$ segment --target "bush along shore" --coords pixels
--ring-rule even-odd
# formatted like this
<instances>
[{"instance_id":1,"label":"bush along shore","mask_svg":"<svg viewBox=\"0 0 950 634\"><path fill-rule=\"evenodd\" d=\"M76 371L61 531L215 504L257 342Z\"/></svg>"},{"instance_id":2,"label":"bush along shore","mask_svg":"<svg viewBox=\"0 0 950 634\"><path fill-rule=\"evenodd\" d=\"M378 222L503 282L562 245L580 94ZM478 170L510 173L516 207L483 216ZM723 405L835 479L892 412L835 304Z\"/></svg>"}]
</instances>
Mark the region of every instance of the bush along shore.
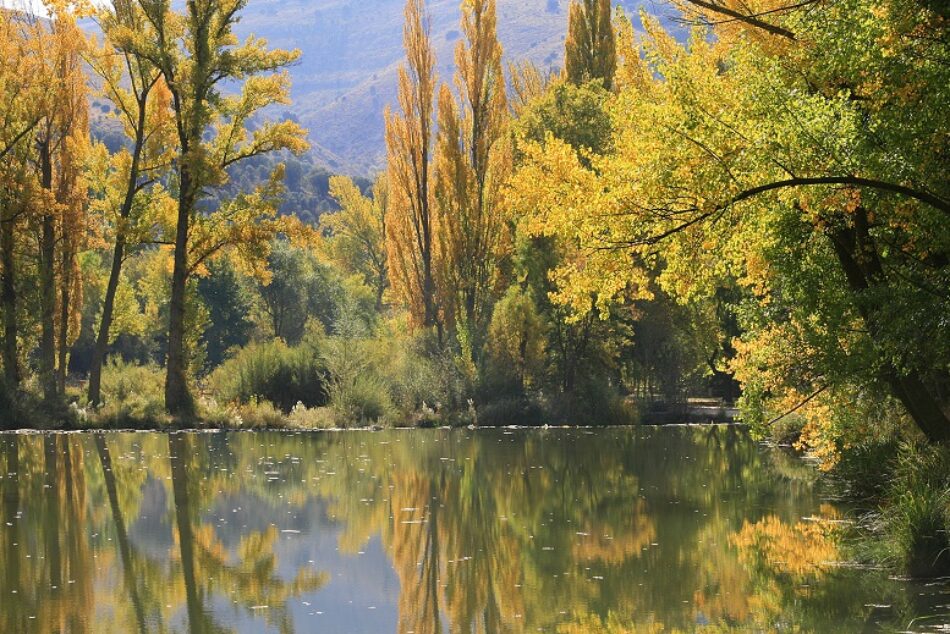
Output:
<instances>
[{"instance_id":1,"label":"bush along shore","mask_svg":"<svg viewBox=\"0 0 950 634\"><path fill-rule=\"evenodd\" d=\"M879 433L830 447L809 445L802 433L805 421L799 417L789 416L766 429L752 429L771 444L790 446L813 461L829 492L853 508L849 518L838 525L835 532L855 565L883 566L902 576L929 579L950 576L950 446L930 443L904 421L896 408L890 411L891 416L881 415L874 422Z\"/></svg>"}]
</instances>

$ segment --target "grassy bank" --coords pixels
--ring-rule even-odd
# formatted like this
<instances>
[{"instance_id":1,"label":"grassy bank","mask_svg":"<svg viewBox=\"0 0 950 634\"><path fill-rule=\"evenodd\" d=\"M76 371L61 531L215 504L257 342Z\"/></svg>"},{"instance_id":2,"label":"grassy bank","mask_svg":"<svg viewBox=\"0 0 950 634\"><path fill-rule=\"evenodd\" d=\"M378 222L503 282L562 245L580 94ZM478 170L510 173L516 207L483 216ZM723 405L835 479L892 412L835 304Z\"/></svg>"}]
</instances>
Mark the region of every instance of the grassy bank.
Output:
<instances>
[{"instance_id":1,"label":"grassy bank","mask_svg":"<svg viewBox=\"0 0 950 634\"><path fill-rule=\"evenodd\" d=\"M618 390L601 381L582 382L570 393L552 392L517 381L485 363L479 367L462 361L457 354L442 350L424 337L395 336L385 332L372 336L328 335L314 330L293 346L278 340L257 342L236 350L218 367L195 381L197 416L189 420L177 420L164 413L164 370L155 364L141 365L112 359L103 370L101 405L93 408L85 398L85 385L78 381L67 388L65 400L52 406L42 402L37 385L25 383L15 395L3 390L0 411L10 412L2 427L44 429L165 429L188 428L245 429L335 429L381 427L483 426L560 424L583 425L611 425L636 423L636 412L624 402Z\"/></svg>"},{"instance_id":2,"label":"grassy bank","mask_svg":"<svg viewBox=\"0 0 950 634\"><path fill-rule=\"evenodd\" d=\"M821 465L825 476L854 508L856 517L855 532L849 540L851 556L860 563L887 567L902 575L921 578L950 576L950 448L926 442L908 425L882 425L887 431L879 436L848 444L840 443L833 459ZM770 432L772 442L795 445L802 451L809 451L800 441L800 426L793 420L786 420Z\"/></svg>"}]
</instances>

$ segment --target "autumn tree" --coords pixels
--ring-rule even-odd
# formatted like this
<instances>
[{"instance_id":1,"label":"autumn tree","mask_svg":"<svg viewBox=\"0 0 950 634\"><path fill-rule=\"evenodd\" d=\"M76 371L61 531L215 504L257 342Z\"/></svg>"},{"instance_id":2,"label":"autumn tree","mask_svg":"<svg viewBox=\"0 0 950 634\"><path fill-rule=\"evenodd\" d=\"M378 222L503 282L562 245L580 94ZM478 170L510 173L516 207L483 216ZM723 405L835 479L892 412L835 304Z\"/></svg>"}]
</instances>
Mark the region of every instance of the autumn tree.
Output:
<instances>
[{"instance_id":1,"label":"autumn tree","mask_svg":"<svg viewBox=\"0 0 950 634\"><path fill-rule=\"evenodd\" d=\"M0 309L3 315L3 346L2 355L5 382L8 388L16 389L22 379L18 343L20 299L18 295L19 271L17 252L18 244L25 232L25 223L32 171L27 168L27 158L33 150L33 136L42 121L50 85L34 79L42 77L43 57L40 52L48 41L49 33L41 23L23 11L3 10L0 14L0 57L4 60L0 67L0 266L3 272L0 287Z\"/></svg>"},{"instance_id":2,"label":"autumn tree","mask_svg":"<svg viewBox=\"0 0 950 634\"><path fill-rule=\"evenodd\" d=\"M102 367L113 336L112 328L123 263L131 249L154 238L153 229L170 199L159 183L167 174L175 143L173 122L171 116L171 97L158 66L150 59L132 50L117 49L113 42L120 41L130 32L153 36L156 32L140 6L130 0L116 0L112 6L101 10L99 22L105 37L104 45L87 56L87 61L100 80L102 93L111 105L128 141L128 146L121 149L104 164L97 165L97 188L99 195L96 205L112 248L111 260L88 379L88 400L94 407L100 403Z\"/></svg>"},{"instance_id":3,"label":"autumn tree","mask_svg":"<svg viewBox=\"0 0 950 634\"><path fill-rule=\"evenodd\" d=\"M439 319L436 292L435 269L437 260L436 227L431 181L434 93L436 84L435 57L429 34L429 21L423 0L407 0L405 12L404 42L407 63L399 69L398 92L399 112L386 111L387 176L389 185L389 204L387 214L387 249L391 283L396 297L409 307L414 323L428 328L438 325Z\"/></svg>"},{"instance_id":4,"label":"autumn tree","mask_svg":"<svg viewBox=\"0 0 950 634\"><path fill-rule=\"evenodd\" d=\"M36 170L37 194L30 202L39 244L38 259L41 333L39 351L39 373L44 399L50 403L61 397L64 391L68 346L77 329L73 319L81 287L77 269L76 256L84 238L87 197L84 163L88 145L88 94L81 56L86 44L85 38L75 21L75 17L66 7L53 6L53 16L47 27L50 32L44 52L44 65L39 76L51 86L41 120L35 130L35 149L31 162Z\"/></svg>"},{"instance_id":5,"label":"autumn tree","mask_svg":"<svg viewBox=\"0 0 950 634\"><path fill-rule=\"evenodd\" d=\"M662 262L661 287L683 302L710 296L725 280L739 280L744 299L739 314L743 334L732 367L744 387L743 410L748 420L762 424L793 411L807 419L805 438L831 450L875 434L873 412L886 411L892 398L926 437L941 441L950 438L946 393L948 351L945 315L950 194L945 177L947 110L937 92L924 87L947 85L946 44L941 16L917 4L856 0L847 6L818 4L768 15L771 24L795 37L741 21L715 26L715 38L699 29L683 47L655 21L644 18L649 72L619 95L615 111L614 151L585 167L570 148L556 142L533 148L516 187L539 212L535 229L575 241L585 252L584 267L557 271L559 300L585 306L593 292L607 312L612 299Z\"/></svg>"},{"instance_id":6,"label":"autumn tree","mask_svg":"<svg viewBox=\"0 0 950 634\"><path fill-rule=\"evenodd\" d=\"M288 102L289 77L281 70L300 56L297 51L268 50L264 41L251 36L241 45L232 31L247 0L199 0L187 3L184 13L178 13L162 0L138 0L146 19L155 27L154 33L128 30L115 44L120 49L152 60L161 72L171 94L178 147L176 162L177 205L166 361L165 408L173 415L191 419L196 411L189 386L185 326L189 277L202 271L207 261L226 248L232 248L260 265L279 226L270 221L276 210L283 168L278 167L267 182L250 194L240 194L207 214L200 204L208 189L227 182L227 168L247 158L285 149L301 152L306 148L302 129L292 121L265 123L249 133L248 124L251 117L269 105ZM235 90L235 94L223 95L223 89Z\"/></svg>"},{"instance_id":7,"label":"autumn tree","mask_svg":"<svg viewBox=\"0 0 950 634\"><path fill-rule=\"evenodd\" d=\"M387 179L383 175L376 179L371 197L367 197L350 178L338 176L330 178L330 194L341 207L340 211L322 215L320 219L321 226L326 234L327 246L331 259L349 273L359 275L367 286L373 289L377 310L382 310L384 294L389 285L386 245L386 216L389 196Z\"/></svg>"},{"instance_id":8,"label":"autumn tree","mask_svg":"<svg viewBox=\"0 0 950 634\"><path fill-rule=\"evenodd\" d=\"M508 107L501 64L502 50L496 31L496 8L494 0L475 0L462 3L462 30L465 38L456 48L455 94L443 83L439 98L439 126L436 156L435 195L439 231L440 273L443 309L458 329L466 329L476 355L489 320L500 282L498 263L508 246L507 219L503 203L503 189L511 169L511 153L506 134Z\"/></svg>"},{"instance_id":9,"label":"autumn tree","mask_svg":"<svg viewBox=\"0 0 950 634\"><path fill-rule=\"evenodd\" d=\"M570 7L568 34L565 44L565 58L564 75L567 80L577 85L593 80L602 80L604 87L610 90L612 86L617 65L615 36L612 23L611 0L572 0Z\"/></svg>"}]
</instances>

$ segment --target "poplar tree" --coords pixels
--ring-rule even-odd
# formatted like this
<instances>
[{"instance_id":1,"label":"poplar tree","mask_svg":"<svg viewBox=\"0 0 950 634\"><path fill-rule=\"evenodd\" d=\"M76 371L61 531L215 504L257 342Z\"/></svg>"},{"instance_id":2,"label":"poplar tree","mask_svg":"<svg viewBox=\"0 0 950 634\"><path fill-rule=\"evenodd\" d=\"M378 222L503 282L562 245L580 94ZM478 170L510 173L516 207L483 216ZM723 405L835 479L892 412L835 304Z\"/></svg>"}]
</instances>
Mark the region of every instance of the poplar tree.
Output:
<instances>
[{"instance_id":1,"label":"poplar tree","mask_svg":"<svg viewBox=\"0 0 950 634\"><path fill-rule=\"evenodd\" d=\"M602 80L605 88L611 90L617 65L615 36L612 25L610 0L572 0L569 12L569 28L565 46L565 64L564 73L567 80L574 84L578 85L594 80Z\"/></svg>"},{"instance_id":2,"label":"poplar tree","mask_svg":"<svg viewBox=\"0 0 950 634\"><path fill-rule=\"evenodd\" d=\"M465 328L476 356L490 315L499 280L497 264L506 246L507 223L502 204L502 189L511 170L511 153L505 132L508 116L508 105L501 63L502 51L496 32L496 6L494 0L469 0L462 4L462 30L465 38L456 48L455 96L447 85L442 84L439 100L439 127L436 157L435 194L439 223L439 242L442 255L440 273L444 309L451 314L457 328Z\"/></svg>"},{"instance_id":3,"label":"poplar tree","mask_svg":"<svg viewBox=\"0 0 950 634\"><path fill-rule=\"evenodd\" d=\"M0 310L3 316L3 338L2 357L6 387L15 391L21 380L18 342L20 301L17 288L20 276L17 254L18 243L25 231L26 205L26 191L29 185L27 158L31 152L35 132L43 118L49 85L35 79L42 76L43 58L39 53L48 39L48 33L38 20L32 19L24 11L0 11L0 92L0 274Z\"/></svg>"},{"instance_id":4,"label":"poplar tree","mask_svg":"<svg viewBox=\"0 0 950 634\"><path fill-rule=\"evenodd\" d=\"M337 201L341 208L340 212L325 214L320 218L321 227L326 233L327 250L331 259L349 273L359 275L367 286L374 290L377 311L382 310L384 294L389 285L386 246L386 211L388 203L388 184L385 176L380 176L375 181L371 198L363 194L351 178L343 176L330 177L330 195Z\"/></svg>"},{"instance_id":5,"label":"poplar tree","mask_svg":"<svg viewBox=\"0 0 950 634\"><path fill-rule=\"evenodd\" d=\"M178 147L176 159L177 202L166 362L165 402L168 413L186 420L195 417L195 404L189 387L186 342L186 297L190 276L201 271L209 259L229 246L256 262L262 262L278 226L270 222L275 213L284 168L278 166L264 185L250 195L241 194L208 214L201 204L209 189L227 183L227 168L245 159L284 149L301 152L307 148L302 127L291 121L265 123L249 134L246 127L253 115L270 105L288 103L289 77L283 70L300 56L298 51L269 50L264 40L251 36L241 45L232 31L247 0L190 0L182 14L173 10L168 0L137 0L155 33L129 30L115 41L118 48L152 60L160 70L171 93ZM238 91L233 97L222 94L224 86Z\"/></svg>"},{"instance_id":6,"label":"poplar tree","mask_svg":"<svg viewBox=\"0 0 950 634\"><path fill-rule=\"evenodd\" d=\"M174 128L171 116L170 94L158 66L150 59L133 51L117 49L113 42L121 41L129 31L154 35L155 31L139 5L129 0L116 0L113 5L100 12L100 25L106 38L103 47L87 57L87 62L100 81L102 94L111 103L128 140L128 146L117 152L101 170L100 199L98 205L104 228L111 231L112 256L88 378L88 400L94 407L100 403L102 369L112 336L112 327L123 264L131 247L150 238L148 212L157 199L166 199L167 195L158 184L167 174L174 145Z\"/></svg>"},{"instance_id":7,"label":"poplar tree","mask_svg":"<svg viewBox=\"0 0 950 634\"><path fill-rule=\"evenodd\" d=\"M387 217L387 247L392 287L397 297L408 306L414 323L426 327L437 326L439 321L435 281L436 245L436 219L432 209L432 193L430 184L433 125L434 91L437 80L435 72L435 57L429 34L429 21L423 0L407 0L405 12L404 42L407 63L399 69L398 92L399 113L387 110L385 114L388 175L390 193Z\"/></svg>"},{"instance_id":8,"label":"poplar tree","mask_svg":"<svg viewBox=\"0 0 950 634\"><path fill-rule=\"evenodd\" d=\"M78 323L74 323L71 334L70 323L80 298L81 280L77 272L76 256L83 240L87 194L84 173L85 154L88 150L88 92L81 57L86 41L73 16L66 8L53 6L53 18L48 22L49 36L43 54L44 63L38 78L51 86L35 135L35 151L31 159L38 182L37 194L30 202L39 244L40 341L39 368L44 400L52 403L64 393L68 345L71 337L78 334Z\"/></svg>"}]
</instances>

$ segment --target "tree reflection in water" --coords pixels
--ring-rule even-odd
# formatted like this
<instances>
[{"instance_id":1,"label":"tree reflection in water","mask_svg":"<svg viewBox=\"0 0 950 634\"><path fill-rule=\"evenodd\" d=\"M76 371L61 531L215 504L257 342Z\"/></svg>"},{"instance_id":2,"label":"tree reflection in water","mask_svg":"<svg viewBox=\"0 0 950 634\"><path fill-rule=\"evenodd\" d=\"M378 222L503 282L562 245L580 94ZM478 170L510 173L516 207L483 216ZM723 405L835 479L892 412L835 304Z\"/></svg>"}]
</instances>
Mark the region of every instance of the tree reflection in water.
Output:
<instances>
[{"instance_id":1,"label":"tree reflection in water","mask_svg":"<svg viewBox=\"0 0 950 634\"><path fill-rule=\"evenodd\" d=\"M933 611L939 599L921 599L917 587L889 580L884 573L838 566L843 556L834 524L816 518L836 519L837 509L821 501L813 471L792 456L756 446L737 428L648 430L452 431L444 430L333 434L169 434L11 435L1 436L0 632L133 632L319 631L320 622L354 631L390 631L420 634L448 632L639 632L749 629L860 630L879 622L893 625ZM381 603L376 625L342 615L341 592L357 599L375 593ZM317 602L331 621L318 620ZM390 574L399 587L379 582ZM376 607L354 605L347 614ZM885 611L865 605L889 603ZM362 556L376 547L377 559Z\"/></svg>"}]
</instances>

